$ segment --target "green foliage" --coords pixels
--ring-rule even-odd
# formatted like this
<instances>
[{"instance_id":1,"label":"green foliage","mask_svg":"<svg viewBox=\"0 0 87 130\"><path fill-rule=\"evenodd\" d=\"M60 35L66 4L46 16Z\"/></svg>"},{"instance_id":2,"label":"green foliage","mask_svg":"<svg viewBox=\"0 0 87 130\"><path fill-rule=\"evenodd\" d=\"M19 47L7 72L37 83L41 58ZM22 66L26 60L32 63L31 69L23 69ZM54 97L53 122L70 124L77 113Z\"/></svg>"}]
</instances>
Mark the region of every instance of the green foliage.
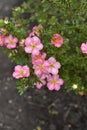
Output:
<instances>
[{"instance_id":1,"label":"green foliage","mask_svg":"<svg viewBox=\"0 0 87 130\"><path fill-rule=\"evenodd\" d=\"M64 87L69 91L74 90L78 93L82 92L87 95L87 55L82 54L80 47L82 43L87 41L87 1L85 0L33 0L27 0L27 2L25 2L19 7L15 7L13 10L13 14L11 19L10 19L7 24L6 21L7 19L2 20L1 18L0 23L0 28L2 28L6 30L6 32L5 32L7 35L12 34L15 36L17 36L20 41L28 36L28 32L31 27L29 27L33 24L35 25L39 24L43 27L41 31L40 38L41 39L44 46L43 52L47 52L47 58L51 57L49 56L53 56L57 59L56 60L60 62L62 66L60 70L59 75L63 78L65 83ZM21 93L25 90L24 86L31 86L34 84L32 83L35 79L36 81L38 80L33 74L33 72L31 62L31 56L27 55L24 51L22 47L21 48L17 48L18 53L15 52L15 50L8 50L6 49L7 54L18 64L27 64L30 66L32 74L33 75L32 80L26 79L21 79L17 81L17 85L20 93ZM57 33L61 34L64 39L64 43L62 47L58 49L50 44L50 41L55 33ZM78 87L76 89L72 87L75 83Z\"/></svg>"}]
</instances>

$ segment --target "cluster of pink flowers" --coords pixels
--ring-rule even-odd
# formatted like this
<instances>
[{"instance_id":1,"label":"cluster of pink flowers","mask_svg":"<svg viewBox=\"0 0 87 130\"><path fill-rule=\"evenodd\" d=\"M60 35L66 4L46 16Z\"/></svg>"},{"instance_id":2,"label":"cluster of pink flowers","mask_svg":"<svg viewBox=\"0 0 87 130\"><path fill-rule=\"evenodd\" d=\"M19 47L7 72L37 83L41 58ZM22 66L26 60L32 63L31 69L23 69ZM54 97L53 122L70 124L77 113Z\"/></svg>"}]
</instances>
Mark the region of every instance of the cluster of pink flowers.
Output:
<instances>
[{"instance_id":1,"label":"cluster of pink flowers","mask_svg":"<svg viewBox=\"0 0 87 130\"><path fill-rule=\"evenodd\" d=\"M38 31L40 28L40 26L35 26L32 30L32 31L26 39L21 42L18 43L18 38L13 36L14 35L4 36L5 35L0 36L0 46L5 46L9 49L14 49L18 47L16 46L20 46L24 47L25 53L31 54L32 61L32 68L34 72L34 73L40 80L40 82L35 82L34 85L39 89L43 86L47 84L47 88L50 90L54 90L58 91L63 83L63 78L62 80L59 76L59 69L61 68L61 64L59 62L58 63L54 57L50 57L49 59L46 59L46 55L48 55L44 52L42 53L41 51L43 48L44 47L40 40L38 36L39 35ZM14 67L13 77L17 79L23 78L27 78L30 77L30 69L28 65L18 65ZM54 35L51 41L51 44L58 48L62 46L63 42L63 38L58 34L54 34ZM38 33L38 35L35 34Z\"/></svg>"},{"instance_id":2,"label":"cluster of pink flowers","mask_svg":"<svg viewBox=\"0 0 87 130\"><path fill-rule=\"evenodd\" d=\"M59 62L58 63L54 57L50 57L47 61L46 57L46 53L44 52L45 53L41 53L42 48L43 50L43 45L40 40L39 37L36 36L34 31L37 31L35 30L39 28L37 27L35 27L30 34L25 40L25 52L31 54L33 67L35 75L40 79L40 84L39 82L35 82L34 85L39 89L43 86L47 84L48 89L51 90L59 90L61 85L63 85L63 80L59 77L58 73L60 68L61 68L61 64ZM52 38L51 43L55 46L59 48L63 43L63 39L59 34L55 34L53 40Z\"/></svg>"},{"instance_id":3,"label":"cluster of pink flowers","mask_svg":"<svg viewBox=\"0 0 87 130\"><path fill-rule=\"evenodd\" d=\"M54 57L50 57L47 61L45 58L46 58L46 53L41 54L40 52L40 54L36 56L32 56L32 61L34 72L35 73L38 78L39 76L39 78L41 82L39 85L39 83L35 83L35 84L37 88L41 88L43 85L47 84L48 89L51 90L59 90L61 85L63 85L63 80L60 78L59 77L58 73L61 66L59 62L56 61Z\"/></svg>"},{"instance_id":4,"label":"cluster of pink flowers","mask_svg":"<svg viewBox=\"0 0 87 130\"><path fill-rule=\"evenodd\" d=\"M63 86L64 81L59 76L59 69L61 68L61 64L53 57L49 57L49 59L46 58L47 54L44 52L42 53L41 51L43 48L44 47L42 43L41 42L40 38L38 37L39 35L39 31L41 27L42 26L37 26L33 27L32 31L26 39L24 39L20 42L19 42L17 37L15 37L12 35L7 36L3 35L0 36L0 47L5 46L9 49L14 49L18 47L16 46L23 47L25 51L28 55L31 54L32 64L32 68L34 72L35 75L39 78L40 82L35 82L34 85L35 86L39 89L46 85L49 90L54 90L58 91L61 87L62 84ZM17 79L24 78L29 78L30 76L30 69L28 65L18 65L14 67L13 77ZM51 44L58 48L60 48L64 42L62 36L59 34L54 34L52 39L51 40ZM81 51L83 54L87 54L87 41L86 43L82 43L80 49L81 47Z\"/></svg>"},{"instance_id":5,"label":"cluster of pink flowers","mask_svg":"<svg viewBox=\"0 0 87 130\"><path fill-rule=\"evenodd\" d=\"M3 35L1 36L0 37L0 46L5 46L9 49L13 49L16 48L17 45L16 45L18 42L18 38L11 35L7 36Z\"/></svg>"}]
</instances>

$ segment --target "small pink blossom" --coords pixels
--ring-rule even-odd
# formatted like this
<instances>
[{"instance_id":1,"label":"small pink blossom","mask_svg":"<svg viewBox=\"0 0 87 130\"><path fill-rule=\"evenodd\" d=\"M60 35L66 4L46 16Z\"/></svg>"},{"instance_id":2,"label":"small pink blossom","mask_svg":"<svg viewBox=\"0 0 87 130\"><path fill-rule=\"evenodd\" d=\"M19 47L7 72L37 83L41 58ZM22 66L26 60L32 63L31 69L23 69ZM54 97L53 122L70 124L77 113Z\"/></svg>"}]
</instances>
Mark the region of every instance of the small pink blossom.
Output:
<instances>
[{"instance_id":1,"label":"small pink blossom","mask_svg":"<svg viewBox=\"0 0 87 130\"><path fill-rule=\"evenodd\" d=\"M10 49L16 48L16 45L18 41L18 38L14 37L11 35L7 36L5 39L6 46L9 50Z\"/></svg>"},{"instance_id":2,"label":"small pink blossom","mask_svg":"<svg viewBox=\"0 0 87 130\"><path fill-rule=\"evenodd\" d=\"M48 61L41 61L33 65L34 72L40 79L44 79L48 76L49 72L48 69L49 65Z\"/></svg>"},{"instance_id":3,"label":"small pink blossom","mask_svg":"<svg viewBox=\"0 0 87 130\"><path fill-rule=\"evenodd\" d=\"M34 26L32 29L31 34L30 32L29 37L32 37L36 35L39 36L40 34L40 32L39 32L42 27L41 25L37 25L39 26Z\"/></svg>"},{"instance_id":4,"label":"small pink blossom","mask_svg":"<svg viewBox=\"0 0 87 130\"><path fill-rule=\"evenodd\" d=\"M51 76L48 80L47 86L49 90L56 90L56 91L60 90L61 85L63 85L63 81L60 77L59 79L59 75L55 75Z\"/></svg>"},{"instance_id":5,"label":"small pink blossom","mask_svg":"<svg viewBox=\"0 0 87 130\"><path fill-rule=\"evenodd\" d=\"M49 73L53 74L54 75L58 74L58 70L61 66L59 62L56 61L54 57L50 57L48 60L49 64Z\"/></svg>"},{"instance_id":6,"label":"small pink blossom","mask_svg":"<svg viewBox=\"0 0 87 130\"><path fill-rule=\"evenodd\" d=\"M27 53L32 53L32 55L38 55L40 50L42 50L43 46L43 45L40 40L37 36L33 36L35 37L27 37L25 40L25 46L26 44L25 51Z\"/></svg>"},{"instance_id":7,"label":"small pink blossom","mask_svg":"<svg viewBox=\"0 0 87 130\"><path fill-rule=\"evenodd\" d=\"M86 43L82 43L81 45L81 49L82 53L83 53L87 54L87 41Z\"/></svg>"},{"instance_id":8,"label":"small pink blossom","mask_svg":"<svg viewBox=\"0 0 87 130\"><path fill-rule=\"evenodd\" d=\"M28 66L27 65L21 66L22 65L17 65L17 67L16 65L13 73L13 77L17 79L22 78L29 77L30 75L30 70Z\"/></svg>"},{"instance_id":9,"label":"small pink blossom","mask_svg":"<svg viewBox=\"0 0 87 130\"><path fill-rule=\"evenodd\" d=\"M40 35L40 31L42 27L41 25L37 25L39 26L34 26L32 30L32 33L33 31L35 35L39 36Z\"/></svg>"},{"instance_id":10,"label":"small pink blossom","mask_svg":"<svg viewBox=\"0 0 87 130\"><path fill-rule=\"evenodd\" d=\"M36 32L34 31L39 31L41 27L41 25L36 25L38 26L34 26L32 30L32 31Z\"/></svg>"},{"instance_id":11,"label":"small pink blossom","mask_svg":"<svg viewBox=\"0 0 87 130\"><path fill-rule=\"evenodd\" d=\"M38 82L35 82L34 85L39 89L43 88L42 87L42 84Z\"/></svg>"},{"instance_id":12,"label":"small pink blossom","mask_svg":"<svg viewBox=\"0 0 87 130\"><path fill-rule=\"evenodd\" d=\"M40 79L40 82L42 83L36 82L34 84L38 89L42 88L42 86L46 85L46 81L44 79Z\"/></svg>"},{"instance_id":13,"label":"small pink blossom","mask_svg":"<svg viewBox=\"0 0 87 130\"><path fill-rule=\"evenodd\" d=\"M5 44L5 35L1 35L0 38L0 46L4 46Z\"/></svg>"},{"instance_id":14,"label":"small pink blossom","mask_svg":"<svg viewBox=\"0 0 87 130\"><path fill-rule=\"evenodd\" d=\"M43 54L39 53L38 55L32 55L32 64L36 64L38 62L45 60L46 56L46 53L41 53Z\"/></svg>"},{"instance_id":15,"label":"small pink blossom","mask_svg":"<svg viewBox=\"0 0 87 130\"><path fill-rule=\"evenodd\" d=\"M24 47L25 43L25 40L23 39L19 42L19 46Z\"/></svg>"},{"instance_id":16,"label":"small pink blossom","mask_svg":"<svg viewBox=\"0 0 87 130\"><path fill-rule=\"evenodd\" d=\"M46 81L47 80L43 79L40 78L41 83L44 85L46 85Z\"/></svg>"},{"instance_id":17,"label":"small pink blossom","mask_svg":"<svg viewBox=\"0 0 87 130\"><path fill-rule=\"evenodd\" d=\"M51 41L51 42L54 46L58 47L58 48L62 46L63 42L63 38L60 36L62 35L56 34L55 33Z\"/></svg>"}]
</instances>

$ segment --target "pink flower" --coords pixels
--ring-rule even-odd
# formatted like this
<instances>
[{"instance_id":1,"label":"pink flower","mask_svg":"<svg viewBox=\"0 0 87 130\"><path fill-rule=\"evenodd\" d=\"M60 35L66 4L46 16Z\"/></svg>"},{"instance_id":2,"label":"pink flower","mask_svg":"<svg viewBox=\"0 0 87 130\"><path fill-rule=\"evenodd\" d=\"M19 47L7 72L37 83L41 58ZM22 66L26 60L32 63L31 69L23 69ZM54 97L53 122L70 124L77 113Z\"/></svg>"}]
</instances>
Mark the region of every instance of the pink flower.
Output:
<instances>
[{"instance_id":1,"label":"pink flower","mask_svg":"<svg viewBox=\"0 0 87 130\"><path fill-rule=\"evenodd\" d=\"M5 44L5 35L1 35L0 38L0 46L4 46Z\"/></svg>"},{"instance_id":2,"label":"pink flower","mask_svg":"<svg viewBox=\"0 0 87 130\"><path fill-rule=\"evenodd\" d=\"M58 74L58 70L61 66L59 62L56 61L54 57L50 57L48 60L49 64L49 73L53 74L54 75Z\"/></svg>"},{"instance_id":3,"label":"pink flower","mask_svg":"<svg viewBox=\"0 0 87 130\"><path fill-rule=\"evenodd\" d=\"M34 72L40 79L44 79L48 76L49 72L48 69L49 65L48 61L39 61L41 62L37 62L37 63L33 65Z\"/></svg>"},{"instance_id":4,"label":"pink flower","mask_svg":"<svg viewBox=\"0 0 87 130\"><path fill-rule=\"evenodd\" d=\"M34 85L39 89L43 88L42 87L42 84L38 82L34 83Z\"/></svg>"},{"instance_id":5,"label":"pink flower","mask_svg":"<svg viewBox=\"0 0 87 130\"><path fill-rule=\"evenodd\" d=\"M40 32L39 32L42 27L41 25L37 25L39 26L34 26L32 29L31 34L30 32L29 37L32 37L36 35L39 36L40 34Z\"/></svg>"},{"instance_id":6,"label":"pink flower","mask_svg":"<svg viewBox=\"0 0 87 130\"><path fill-rule=\"evenodd\" d=\"M54 34L53 39L52 38L51 42L54 46L58 47L58 48L62 46L63 42L63 38L61 37L62 36L58 34Z\"/></svg>"},{"instance_id":7,"label":"pink flower","mask_svg":"<svg viewBox=\"0 0 87 130\"><path fill-rule=\"evenodd\" d=\"M34 84L38 89L42 88L42 86L46 85L46 81L44 79L40 79L40 82L42 83L36 82Z\"/></svg>"},{"instance_id":8,"label":"pink flower","mask_svg":"<svg viewBox=\"0 0 87 130\"><path fill-rule=\"evenodd\" d=\"M16 44L18 41L18 39L17 38L12 36L13 35L10 35L6 37L5 40L6 46L9 50L10 49L16 48Z\"/></svg>"},{"instance_id":9,"label":"pink flower","mask_svg":"<svg viewBox=\"0 0 87 130\"><path fill-rule=\"evenodd\" d=\"M25 41L25 46L26 44L25 51L27 53L32 53L34 55L38 55L40 50L42 50L43 46L40 40L37 36L33 36L35 37L27 37Z\"/></svg>"},{"instance_id":10,"label":"pink flower","mask_svg":"<svg viewBox=\"0 0 87 130\"><path fill-rule=\"evenodd\" d=\"M41 83L44 85L46 85L46 81L47 80L43 79L40 78Z\"/></svg>"},{"instance_id":11,"label":"pink flower","mask_svg":"<svg viewBox=\"0 0 87 130\"><path fill-rule=\"evenodd\" d=\"M39 26L34 26L32 30L32 33L33 31L35 35L39 36L40 35L40 31L42 27L41 25L37 25Z\"/></svg>"},{"instance_id":12,"label":"pink flower","mask_svg":"<svg viewBox=\"0 0 87 130\"><path fill-rule=\"evenodd\" d=\"M23 38L19 43L20 48L21 47L24 47L25 44L25 40Z\"/></svg>"},{"instance_id":13,"label":"pink flower","mask_svg":"<svg viewBox=\"0 0 87 130\"><path fill-rule=\"evenodd\" d=\"M13 77L17 79L22 78L29 77L30 75L30 70L28 66L27 65L21 66L22 65L17 65L17 67L16 65L13 73Z\"/></svg>"},{"instance_id":14,"label":"pink flower","mask_svg":"<svg viewBox=\"0 0 87 130\"><path fill-rule=\"evenodd\" d=\"M86 43L82 43L81 48L82 53L83 53L87 54L87 41Z\"/></svg>"},{"instance_id":15,"label":"pink flower","mask_svg":"<svg viewBox=\"0 0 87 130\"><path fill-rule=\"evenodd\" d=\"M60 88L62 84L63 86L63 81L60 77L59 79L59 75L55 75L51 76L48 80L47 86L49 90L54 90L58 91Z\"/></svg>"},{"instance_id":16,"label":"pink flower","mask_svg":"<svg viewBox=\"0 0 87 130\"><path fill-rule=\"evenodd\" d=\"M41 27L41 25L36 25L38 26L34 26L32 30L32 31L36 32L34 31L39 31Z\"/></svg>"},{"instance_id":17,"label":"pink flower","mask_svg":"<svg viewBox=\"0 0 87 130\"><path fill-rule=\"evenodd\" d=\"M32 64L36 64L38 62L45 60L46 56L46 53L41 53L43 54L39 53L38 55L32 55Z\"/></svg>"}]
</instances>

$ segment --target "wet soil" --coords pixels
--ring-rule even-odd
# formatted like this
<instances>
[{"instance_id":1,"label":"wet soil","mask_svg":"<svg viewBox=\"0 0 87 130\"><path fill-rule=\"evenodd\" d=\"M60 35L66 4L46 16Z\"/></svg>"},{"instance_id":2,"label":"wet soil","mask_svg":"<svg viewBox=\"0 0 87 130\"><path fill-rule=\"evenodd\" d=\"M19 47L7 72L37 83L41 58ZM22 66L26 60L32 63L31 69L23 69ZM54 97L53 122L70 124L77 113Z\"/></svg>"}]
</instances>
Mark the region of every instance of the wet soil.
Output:
<instances>
[{"instance_id":1,"label":"wet soil","mask_svg":"<svg viewBox=\"0 0 87 130\"><path fill-rule=\"evenodd\" d=\"M16 89L16 85L15 81L12 77L12 73L14 65L14 64L4 53L0 48L0 130L87 130L87 96L85 96L75 95L74 93L70 93L66 92L63 88L58 92L49 92L48 90L44 89L39 90L35 89L31 89L31 88L26 91L24 95L20 96L17 91ZM0 0L0 18L11 15L13 5L14 6L19 5L22 0Z\"/></svg>"}]
</instances>

